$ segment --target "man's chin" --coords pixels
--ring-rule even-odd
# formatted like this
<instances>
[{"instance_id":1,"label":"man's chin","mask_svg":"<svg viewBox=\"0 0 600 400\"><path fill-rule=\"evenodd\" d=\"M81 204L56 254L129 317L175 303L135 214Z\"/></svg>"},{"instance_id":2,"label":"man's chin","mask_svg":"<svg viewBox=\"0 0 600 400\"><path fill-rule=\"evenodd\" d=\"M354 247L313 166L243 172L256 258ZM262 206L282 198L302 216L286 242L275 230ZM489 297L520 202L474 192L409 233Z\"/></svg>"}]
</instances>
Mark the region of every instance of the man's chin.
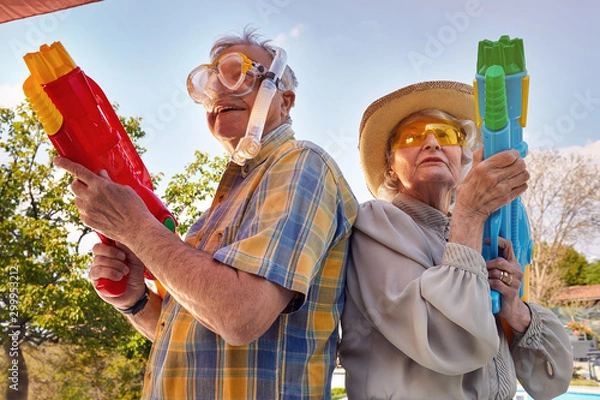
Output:
<instances>
[{"instance_id":1,"label":"man's chin","mask_svg":"<svg viewBox=\"0 0 600 400\"><path fill-rule=\"evenodd\" d=\"M242 137L245 135L245 130L235 129L237 130L218 128L216 127L213 131L213 135L221 144L230 155L233 154L234 151ZM237 132L236 134L232 134L232 132Z\"/></svg>"}]
</instances>

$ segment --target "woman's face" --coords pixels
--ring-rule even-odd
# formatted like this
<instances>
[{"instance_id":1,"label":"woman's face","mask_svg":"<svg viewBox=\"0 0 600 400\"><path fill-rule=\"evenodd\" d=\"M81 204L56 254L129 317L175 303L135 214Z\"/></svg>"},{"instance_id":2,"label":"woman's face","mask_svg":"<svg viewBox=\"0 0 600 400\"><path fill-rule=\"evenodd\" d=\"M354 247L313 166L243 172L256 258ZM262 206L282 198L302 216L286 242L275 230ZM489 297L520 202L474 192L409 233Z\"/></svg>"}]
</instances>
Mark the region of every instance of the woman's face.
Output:
<instances>
[{"instance_id":1,"label":"woman's face","mask_svg":"<svg viewBox=\"0 0 600 400\"><path fill-rule=\"evenodd\" d=\"M462 148L458 145L450 145L442 146L438 143L438 139L432 134L428 134L420 147L401 147L395 150L391 162L390 174L393 179L400 181L399 190L419 199L448 194L455 188L461 176L462 166L461 167Z\"/></svg>"}]
</instances>

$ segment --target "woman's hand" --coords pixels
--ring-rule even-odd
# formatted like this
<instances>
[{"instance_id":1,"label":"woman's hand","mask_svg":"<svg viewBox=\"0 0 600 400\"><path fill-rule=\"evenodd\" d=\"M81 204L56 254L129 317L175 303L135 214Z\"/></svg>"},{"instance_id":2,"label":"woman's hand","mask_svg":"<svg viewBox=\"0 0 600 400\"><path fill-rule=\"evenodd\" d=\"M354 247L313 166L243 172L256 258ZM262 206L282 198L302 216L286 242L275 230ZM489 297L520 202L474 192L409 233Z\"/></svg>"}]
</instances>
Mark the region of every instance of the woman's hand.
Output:
<instances>
[{"instance_id":1,"label":"woman's hand","mask_svg":"<svg viewBox=\"0 0 600 400\"><path fill-rule=\"evenodd\" d=\"M517 332L524 333L529 325L531 318L529 307L519 298L519 291L523 278L523 274L514 253L512 243L508 240L498 237L498 245L502 251L502 256L487 262L488 276L491 289L498 291L501 295L501 309L498 315L504 319Z\"/></svg>"},{"instance_id":2,"label":"woman's hand","mask_svg":"<svg viewBox=\"0 0 600 400\"><path fill-rule=\"evenodd\" d=\"M473 166L463 181L457 186L456 197L455 215L459 213L460 217L483 222L496 210L514 200L526 190L529 177L524 161L517 150L509 150L498 153L483 161L483 146L473 153Z\"/></svg>"},{"instance_id":3,"label":"woman's hand","mask_svg":"<svg viewBox=\"0 0 600 400\"><path fill-rule=\"evenodd\" d=\"M456 201L451 222L449 241L470 247L481 253L485 221L496 210L514 200L526 190L529 174L526 169L525 163L517 150L509 150L498 153L483 161L483 148L481 147L473 153L473 166L463 181L456 188Z\"/></svg>"}]
</instances>

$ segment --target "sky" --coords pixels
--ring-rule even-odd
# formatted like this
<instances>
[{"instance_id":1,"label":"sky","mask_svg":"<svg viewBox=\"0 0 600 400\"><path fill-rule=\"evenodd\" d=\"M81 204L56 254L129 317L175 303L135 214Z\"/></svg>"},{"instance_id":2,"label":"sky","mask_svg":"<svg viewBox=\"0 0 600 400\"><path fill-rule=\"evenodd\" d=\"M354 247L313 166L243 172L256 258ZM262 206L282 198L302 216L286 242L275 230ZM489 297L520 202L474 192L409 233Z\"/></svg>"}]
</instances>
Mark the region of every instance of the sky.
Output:
<instances>
[{"instance_id":1,"label":"sky","mask_svg":"<svg viewBox=\"0 0 600 400\"><path fill-rule=\"evenodd\" d=\"M567 1L543 0L448 0L416 1L378 0L360 1L338 0L250 0L210 1L105 0L100 2L53 13L0 24L0 106L10 107L23 100L21 84L29 74L22 58L24 54L38 50L41 44L61 41L76 63L101 86L111 102L118 102L120 115L142 117L142 128L149 134L142 143L148 150L142 158L152 173L164 172L165 181L192 161L195 149L221 156L225 151L207 130L204 109L189 99L185 86L188 73L199 64L206 62L213 42L221 35L240 32L247 24L258 28L260 33L286 49L289 63L299 79L295 106L291 113L297 138L313 141L331 154L338 163L360 202L372 199L364 182L358 155L358 128L364 111L374 100L403 86L426 80L452 80L471 83L474 77L478 42L485 39L496 40L502 35L523 38L528 72L531 78L528 121L524 136L531 149L556 149L580 152L600 158L600 136L596 123L600 117L600 82L598 78L600 25L597 20L600 3L594 0ZM600 257L600 246L579 249L589 257Z\"/></svg>"}]
</instances>

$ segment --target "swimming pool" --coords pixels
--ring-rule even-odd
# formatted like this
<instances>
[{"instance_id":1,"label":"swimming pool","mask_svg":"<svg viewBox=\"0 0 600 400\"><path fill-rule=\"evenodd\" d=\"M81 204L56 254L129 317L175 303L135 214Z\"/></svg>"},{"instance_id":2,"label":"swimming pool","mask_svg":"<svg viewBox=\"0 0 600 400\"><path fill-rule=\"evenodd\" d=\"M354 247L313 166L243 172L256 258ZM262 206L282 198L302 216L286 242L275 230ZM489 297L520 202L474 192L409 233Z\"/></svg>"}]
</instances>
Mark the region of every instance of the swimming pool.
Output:
<instances>
[{"instance_id":1,"label":"swimming pool","mask_svg":"<svg viewBox=\"0 0 600 400\"><path fill-rule=\"evenodd\" d=\"M576 389L574 389L562 395L555 398L554 400L600 400L600 393L595 393L581 392ZM514 400L535 400L525 392L521 390L518 390Z\"/></svg>"}]
</instances>

